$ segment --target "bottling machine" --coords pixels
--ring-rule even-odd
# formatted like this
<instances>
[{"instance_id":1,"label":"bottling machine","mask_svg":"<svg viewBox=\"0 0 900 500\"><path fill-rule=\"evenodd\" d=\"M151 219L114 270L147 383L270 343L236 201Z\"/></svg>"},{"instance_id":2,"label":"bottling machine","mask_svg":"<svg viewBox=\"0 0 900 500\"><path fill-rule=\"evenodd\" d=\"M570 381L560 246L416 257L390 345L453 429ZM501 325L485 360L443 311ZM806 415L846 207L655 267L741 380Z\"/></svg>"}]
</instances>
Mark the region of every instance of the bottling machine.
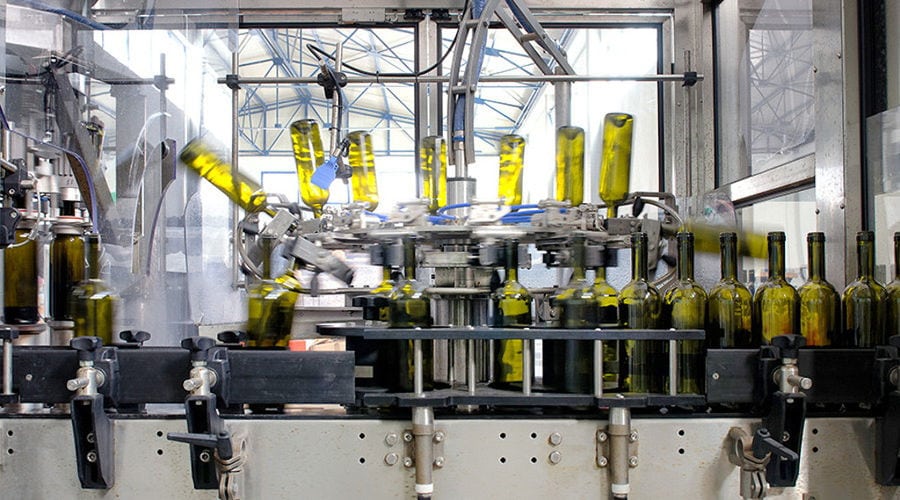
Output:
<instances>
[{"instance_id":1,"label":"bottling machine","mask_svg":"<svg viewBox=\"0 0 900 500\"><path fill-rule=\"evenodd\" d=\"M840 0L819 1L807 27L804 6L771 9L826 40L817 56L815 148L771 170L751 170L731 181L715 167L736 155L720 127L737 99L717 79L729 83L728 35L712 35L751 10L773 26L772 11L738 1L536 2L491 0L286 4L273 0L250 6L222 1L186 6L167 1L15 2L5 3L5 80L0 129L0 245L4 259L0 436L0 489L12 498L542 498L558 494L576 498L890 498L900 484L900 336L891 286L874 300L866 296L897 262L876 268L874 241L900 249L897 217L890 204L864 232L860 200L858 150L850 124L836 129L830 113L852 106L853 73L838 56L854 42L855 8ZM525 83L552 93L554 138L545 157L556 158L552 193L538 200L523 196L524 138L498 134L498 196L478 198L481 88L498 83ZM410 27L417 40L414 73L359 72L342 44L314 43L291 55L267 38L281 72L261 75L239 59L241 30L350 26L352 41L370 26ZM659 101L660 190L633 189L633 115L606 113L594 156L585 159L593 139L573 119L574 87L587 81L650 82ZM363 97L349 94L353 86L410 84L415 94L414 133L415 192L402 192L376 175L372 134L350 130L348 115ZM802 188L816 190L808 273L838 286L817 285L817 303L784 279L785 235L713 220L713 200L734 209ZM239 168L241 144L251 135L238 118L241 94L253 101L252 84L288 89L320 117L275 117L261 128L290 136L297 177L282 193ZM622 75L607 67L580 74L559 34L577 27L631 27L654 25L661 56L656 74ZM533 75L485 75L490 32L509 33ZM891 195L890 162L896 163L896 113L886 113L868 127L873 139L884 128L883 194ZM768 258L768 280L751 293L737 278L738 257ZM314 69L311 77L290 68L305 57ZM233 115L225 121L215 113L230 97ZM853 277L858 244L861 277L840 294ZM455 35L448 48L437 34L439 28ZM801 235L787 234L788 245L800 246ZM190 115L208 107L199 125ZM230 132L230 149L216 142ZM167 46L152 36L168 33Z\"/></svg>"}]
</instances>

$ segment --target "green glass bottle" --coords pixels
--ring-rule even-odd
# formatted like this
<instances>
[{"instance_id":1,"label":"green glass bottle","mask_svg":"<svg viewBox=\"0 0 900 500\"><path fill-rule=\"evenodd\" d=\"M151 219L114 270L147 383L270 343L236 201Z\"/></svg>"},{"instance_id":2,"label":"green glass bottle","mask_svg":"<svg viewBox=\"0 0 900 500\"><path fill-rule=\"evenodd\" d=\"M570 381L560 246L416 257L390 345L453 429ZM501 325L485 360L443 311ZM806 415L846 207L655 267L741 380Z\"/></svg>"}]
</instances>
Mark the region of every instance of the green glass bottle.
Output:
<instances>
[{"instance_id":1,"label":"green glass bottle","mask_svg":"<svg viewBox=\"0 0 900 500\"><path fill-rule=\"evenodd\" d=\"M519 135L503 135L500 140L498 195L505 205L517 205L522 203L523 181L522 177L525 145L525 140Z\"/></svg>"},{"instance_id":2,"label":"green glass bottle","mask_svg":"<svg viewBox=\"0 0 900 500\"><path fill-rule=\"evenodd\" d=\"M618 328L618 292L606 280L606 267L599 266L595 268L595 277L592 287L592 293L598 308L598 326L602 328ZM621 389L619 358L619 341L613 340L607 340L603 344L604 391L611 391Z\"/></svg>"},{"instance_id":3,"label":"green glass bottle","mask_svg":"<svg viewBox=\"0 0 900 500\"><path fill-rule=\"evenodd\" d=\"M676 236L678 248L677 281L673 287L667 291L663 300L664 324L676 329L704 329L706 323L707 295L704 289L694 281L694 238L691 232L679 232ZM703 384L705 375L703 342L698 340L678 341L678 381L677 385L679 393L698 394L703 393Z\"/></svg>"},{"instance_id":4,"label":"green glass bottle","mask_svg":"<svg viewBox=\"0 0 900 500\"><path fill-rule=\"evenodd\" d=\"M846 287L842 295L842 303L843 333L840 344L845 347L872 347L885 344L882 316L885 291L883 286L874 279L875 247L875 234L869 230L857 233L858 277Z\"/></svg>"},{"instance_id":5,"label":"green glass bottle","mask_svg":"<svg viewBox=\"0 0 900 500\"><path fill-rule=\"evenodd\" d=\"M424 286L416 280L416 262L414 241L410 238L403 240L404 254L404 279L396 285L389 297L389 325L394 328L427 328L432 326L430 299L424 294ZM414 349L412 340L385 341L378 351L378 360L374 369L375 380L384 381L389 390L409 392L414 389ZM427 388L433 384L433 340L422 340L424 384Z\"/></svg>"},{"instance_id":6,"label":"green glass bottle","mask_svg":"<svg viewBox=\"0 0 900 500\"><path fill-rule=\"evenodd\" d=\"M830 346L835 338L839 320L840 301L839 296L834 288L825 278L825 234L820 232L812 232L807 235L809 280L798 289L800 305L800 334L806 337L806 346Z\"/></svg>"},{"instance_id":7,"label":"green glass bottle","mask_svg":"<svg viewBox=\"0 0 900 500\"><path fill-rule=\"evenodd\" d=\"M900 335L900 232L894 232L894 255L895 277L887 286L885 292L885 305L886 319L885 338L896 335Z\"/></svg>"},{"instance_id":8,"label":"green glass bottle","mask_svg":"<svg viewBox=\"0 0 900 500\"><path fill-rule=\"evenodd\" d=\"M186 144L180 155L181 161L217 188L232 201L248 212L264 211L270 215L274 215L275 211L266 206L267 197L258 182L240 172L234 172L229 162L224 159L210 146L198 138Z\"/></svg>"},{"instance_id":9,"label":"green glass bottle","mask_svg":"<svg viewBox=\"0 0 900 500\"><path fill-rule=\"evenodd\" d=\"M93 336L100 337L105 345L110 345L114 343L113 324L118 301L118 297L110 290L101 278L101 243L99 234L93 233L86 236L87 279L83 281L72 291L71 298L74 317L74 336Z\"/></svg>"},{"instance_id":10,"label":"green glass bottle","mask_svg":"<svg viewBox=\"0 0 900 500\"><path fill-rule=\"evenodd\" d=\"M506 259L505 278L502 284L491 296L492 304L492 323L494 327L509 328L522 328L529 327L532 323L532 298L528 290L517 281L518 255L518 240L511 240L506 243L505 254ZM495 346L493 364L493 385L501 387L507 387L512 384L523 382L523 361L522 357L523 343L522 339L502 339L496 341Z\"/></svg>"},{"instance_id":11,"label":"green glass bottle","mask_svg":"<svg viewBox=\"0 0 900 500\"><path fill-rule=\"evenodd\" d=\"M293 122L290 126L290 132L293 148L295 163L298 175L298 181L302 201L313 211L314 216L318 218L321 214L330 194L329 190L320 188L311 182L312 177L315 172L325 161L325 156L318 124L314 119L303 119Z\"/></svg>"},{"instance_id":12,"label":"green glass bottle","mask_svg":"<svg viewBox=\"0 0 900 500\"><path fill-rule=\"evenodd\" d=\"M767 237L768 247L769 278L756 291L754 297L753 320L754 334L768 345L774 337L789 334L799 334L799 297L796 290L785 280L785 232L770 232Z\"/></svg>"},{"instance_id":13,"label":"green glass bottle","mask_svg":"<svg viewBox=\"0 0 900 500\"><path fill-rule=\"evenodd\" d=\"M543 383L546 388L559 392L578 393L593 393L593 342L589 340L544 340L542 344L543 348ZM598 307L592 289L592 283L585 279L585 236L578 235L573 237L571 249L573 273L567 287L551 299L551 303L559 312L559 327L566 329L589 329L598 327Z\"/></svg>"},{"instance_id":14,"label":"green glass bottle","mask_svg":"<svg viewBox=\"0 0 900 500\"><path fill-rule=\"evenodd\" d=\"M38 254L39 246L38 242L30 238L33 226L33 219L21 220L19 227L15 231L14 243L4 250L4 323L16 325L36 324L40 319L38 304Z\"/></svg>"},{"instance_id":15,"label":"green glass bottle","mask_svg":"<svg viewBox=\"0 0 900 500\"><path fill-rule=\"evenodd\" d=\"M420 150L421 180L422 191L419 197L429 199L429 209L433 213L439 208L447 205L447 145L441 136L427 136L423 140Z\"/></svg>"},{"instance_id":16,"label":"green glass bottle","mask_svg":"<svg viewBox=\"0 0 900 500\"><path fill-rule=\"evenodd\" d=\"M388 299L393 291L396 285L392 275L393 270L390 265L385 264L382 271L383 275L382 281L370 291L371 295ZM386 322L390 321L390 309L389 304L378 308L378 320Z\"/></svg>"},{"instance_id":17,"label":"green glass bottle","mask_svg":"<svg viewBox=\"0 0 900 500\"><path fill-rule=\"evenodd\" d=\"M617 205L626 199L629 189L632 146L633 124L633 116L623 113L609 113L604 118L603 141L598 188L598 194L607 206L608 217L615 217Z\"/></svg>"},{"instance_id":18,"label":"green glass bottle","mask_svg":"<svg viewBox=\"0 0 900 500\"><path fill-rule=\"evenodd\" d=\"M353 131L346 136L349 142L348 155L348 163L352 171L351 182L353 194L353 200L358 203L366 202L368 210L376 210L379 200L374 153L371 134L364 131Z\"/></svg>"},{"instance_id":19,"label":"green glass bottle","mask_svg":"<svg viewBox=\"0 0 900 500\"><path fill-rule=\"evenodd\" d=\"M74 313L71 307L70 295L77 285L84 280L85 260L85 245L80 225L81 219L73 217L68 218L60 216L60 222L53 225L54 238L50 246L50 316L56 322L64 321L69 322L74 321Z\"/></svg>"},{"instance_id":20,"label":"green glass bottle","mask_svg":"<svg viewBox=\"0 0 900 500\"><path fill-rule=\"evenodd\" d=\"M261 281L251 288L248 293L248 318L247 325L248 339L247 343L248 347L287 347L290 340L294 313L294 307L298 296L296 292L289 290L272 278L271 256L275 238L268 236L261 236L262 262Z\"/></svg>"},{"instance_id":21,"label":"green glass bottle","mask_svg":"<svg viewBox=\"0 0 900 500\"><path fill-rule=\"evenodd\" d=\"M631 235L632 253L632 280L620 291L618 301L620 326L627 329L655 329L660 327L662 299L657 289L649 282L648 257L648 241L646 233L635 233ZM627 367L625 389L630 392L647 393L659 393L666 392L665 385L668 364L665 341L625 341L624 357L627 361Z\"/></svg>"},{"instance_id":22,"label":"green glass bottle","mask_svg":"<svg viewBox=\"0 0 900 500\"><path fill-rule=\"evenodd\" d=\"M760 341L754 338L752 330L752 295L745 285L739 282L736 275L737 263L737 234L732 232L720 233L721 280L710 290L707 302L707 333L706 344L707 348L749 348L758 346Z\"/></svg>"},{"instance_id":23,"label":"green glass bottle","mask_svg":"<svg viewBox=\"0 0 900 500\"><path fill-rule=\"evenodd\" d=\"M582 204L584 192L584 150L585 146L584 131L581 127L563 126L557 129L556 169L556 200L561 201L569 201L573 207Z\"/></svg>"}]
</instances>

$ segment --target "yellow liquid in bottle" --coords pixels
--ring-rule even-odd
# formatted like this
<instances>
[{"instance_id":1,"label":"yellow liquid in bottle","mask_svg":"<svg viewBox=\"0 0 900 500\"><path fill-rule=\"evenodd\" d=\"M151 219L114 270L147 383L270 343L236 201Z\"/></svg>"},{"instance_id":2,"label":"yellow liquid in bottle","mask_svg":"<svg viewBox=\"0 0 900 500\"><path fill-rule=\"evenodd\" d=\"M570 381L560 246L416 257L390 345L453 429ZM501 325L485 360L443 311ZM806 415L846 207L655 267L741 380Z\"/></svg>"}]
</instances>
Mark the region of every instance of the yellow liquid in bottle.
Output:
<instances>
[{"instance_id":1,"label":"yellow liquid in bottle","mask_svg":"<svg viewBox=\"0 0 900 500\"><path fill-rule=\"evenodd\" d=\"M499 171L498 197L502 199L505 205L516 205L521 204L523 187L522 178L525 142L524 138L517 135L504 135L500 140Z\"/></svg>"},{"instance_id":2,"label":"yellow liquid in bottle","mask_svg":"<svg viewBox=\"0 0 900 500\"><path fill-rule=\"evenodd\" d=\"M318 167L324 163L324 152L318 124L314 120L308 119L294 121L290 127L290 132L298 175L301 198L306 205L312 209L315 217L319 217L325 204L329 197L329 190L317 187L311 183L311 178Z\"/></svg>"},{"instance_id":3,"label":"yellow liquid in bottle","mask_svg":"<svg viewBox=\"0 0 900 500\"><path fill-rule=\"evenodd\" d=\"M556 172L556 200L561 201L569 201L573 207L579 205L583 202L584 170L584 130L579 127L564 126L557 129Z\"/></svg>"},{"instance_id":4,"label":"yellow liquid in bottle","mask_svg":"<svg viewBox=\"0 0 900 500\"><path fill-rule=\"evenodd\" d=\"M349 146L348 161L352 171L351 181L354 201L368 203L368 210L374 210L379 202L374 153L372 146L372 138L369 133L361 131L355 131L348 134Z\"/></svg>"},{"instance_id":5,"label":"yellow liquid in bottle","mask_svg":"<svg viewBox=\"0 0 900 500\"><path fill-rule=\"evenodd\" d=\"M423 143L420 150L422 181L422 192L420 197L430 199L429 209L434 212L439 208L445 206L447 202L447 145L441 136L428 136L423 139ZM436 144L439 140L440 144L440 152L436 153Z\"/></svg>"},{"instance_id":6,"label":"yellow liquid in bottle","mask_svg":"<svg viewBox=\"0 0 900 500\"><path fill-rule=\"evenodd\" d=\"M249 177L239 172L232 172L232 166L220 156L208 145L198 138L186 144L179 157L183 163L191 168L225 194L228 198L246 211L251 212L263 210L270 215L274 215L274 211L266 207L266 195L259 184Z\"/></svg>"},{"instance_id":7,"label":"yellow liquid in bottle","mask_svg":"<svg viewBox=\"0 0 900 500\"><path fill-rule=\"evenodd\" d=\"M615 206L625 200L629 191L632 144L633 120L632 115L621 113L610 113L605 116L604 124L603 141L599 179L599 196L606 203L610 217L615 216Z\"/></svg>"}]
</instances>

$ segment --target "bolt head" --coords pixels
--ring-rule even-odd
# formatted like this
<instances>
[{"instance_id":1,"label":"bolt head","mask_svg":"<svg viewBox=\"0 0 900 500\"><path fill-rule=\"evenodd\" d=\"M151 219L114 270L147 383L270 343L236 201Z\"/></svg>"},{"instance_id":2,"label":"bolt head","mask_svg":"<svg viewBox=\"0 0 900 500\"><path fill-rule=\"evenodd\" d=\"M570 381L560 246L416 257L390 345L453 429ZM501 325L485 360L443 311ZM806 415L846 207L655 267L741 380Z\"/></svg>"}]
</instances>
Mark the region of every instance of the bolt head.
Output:
<instances>
[{"instance_id":1,"label":"bolt head","mask_svg":"<svg viewBox=\"0 0 900 500\"><path fill-rule=\"evenodd\" d=\"M598 460L598 465L601 467L606 467L608 464L608 459L605 457L601 456Z\"/></svg>"},{"instance_id":2,"label":"bolt head","mask_svg":"<svg viewBox=\"0 0 900 500\"><path fill-rule=\"evenodd\" d=\"M439 468L443 467L444 463L444 457L436 457L433 463L435 467Z\"/></svg>"},{"instance_id":3,"label":"bolt head","mask_svg":"<svg viewBox=\"0 0 900 500\"><path fill-rule=\"evenodd\" d=\"M712 375L712 379L715 380L719 380L720 376L721 375L717 372L714 372Z\"/></svg>"},{"instance_id":4,"label":"bolt head","mask_svg":"<svg viewBox=\"0 0 900 500\"><path fill-rule=\"evenodd\" d=\"M403 440L408 443L412 442L413 441L413 437L412 433L408 432L404 432L403 436Z\"/></svg>"},{"instance_id":5,"label":"bolt head","mask_svg":"<svg viewBox=\"0 0 900 500\"><path fill-rule=\"evenodd\" d=\"M384 460L385 464L392 466L398 463L399 459L399 455L396 453L391 452L385 455Z\"/></svg>"},{"instance_id":6,"label":"bolt head","mask_svg":"<svg viewBox=\"0 0 900 500\"><path fill-rule=\"evenodd\" d=\"M404 467L409 468L411 468L413 465L413 461L411 457L404 457L403 459L403 463Z\"/></svg>"},{"instance_id":7,"label":"bolt head","mask_svg":"<svg viewBox=\"0 0 900 500\"><path fill-rule=\"evenodd\" d=\"M549 437L549 441L551 445L556 446L560 445L562 441L562 437L560 433L556 432L552 432Z\"/></svg>"},{"instance_id":8,"label":"bolt head","mask_svg":"<svg viewBox=\"0 0 900 500\"><path fill-rule=\"evenodd\" d=\"M385 438L385 442L388 446L392 446L396 445L399 441L399 436L395 433L388 433Z\"/></svg>"},{"instance_id":9,"label":"bolt head","mask_svg":"<svg viewBox=\"0 0 900 500\"><path fill-rule=\"evenodd\" d=\"M597 437L599 442L606 442L608 439L608 434L604 432L600 431L602 432L599 432Z\"/></svg>"},{"instance_id":10,"label":"bolt head","mask_svg":"<svg viewBox=\"0 0 900 500\"><path fill-rule=\"evenodd\" d=\"M561 459L561 453L558 451L554 451L552 452L551 452L548 458L551 464L556 464L560 463Z\"/></svg>"},{"instance_id":11,"label":"bolt head","mask_svg":"<svg viewBox=\"0 0 900 500\"><path fill-rule=\"evenodd\" d=\"M629 441L632 442L632 443L637 441L638 439L638 435L636 431L631 431L630 435L629 436Z\"/></svg>"},{"instance_id":12,"label":"bolt head","mask_svg":"<svg viewBox=\"0 0 900 500\"><path fill-rule=\"evenodd\" d=\"M629 466L633 468L638 466L638 458L635 456L633 456L629 458L628 462Z\"/></svg>"},{"instance_id":13,"label":"bolt head","mask_svg":"<svg viewBox=\"0 0 900 500\"><path fill-rule=\"evenodd\" d=\"M438 431L434 434L433 439L435 443L441 443L444 439L445 436L443 432Z\"/></svg>"},{"instance_id":14,"label":"bolt head","mask_svg":"<svg viewBox=\"0 0 900 500\"><path fill-rule=\"evenodd\" d=\"M210 452L207 450L202 450L199 456L200 461L206 463L210 462L211 458L212 458Z\"/></svg>"},{"instance_id":15,"label":"bolt head","mask_svg":"<svg viewBox=\"0 0 900 500\"><path fill-rule=\"evenodd\" d=\"M87 451L85 459L90 463L94 463L97 461L98 457L97 453L92 450L88 452Z\"/></svg>"},{"instance_id":16,"label":"bolt head","mask_svg":"<svg viewBox=\"0 0 900 500\"><path fill-rule=\"evenodd\" d=\"M86 441L89 443L95 443L96 440L95 435L94 433L88 433L86 437Z\"/></svg>"}]
</instances>

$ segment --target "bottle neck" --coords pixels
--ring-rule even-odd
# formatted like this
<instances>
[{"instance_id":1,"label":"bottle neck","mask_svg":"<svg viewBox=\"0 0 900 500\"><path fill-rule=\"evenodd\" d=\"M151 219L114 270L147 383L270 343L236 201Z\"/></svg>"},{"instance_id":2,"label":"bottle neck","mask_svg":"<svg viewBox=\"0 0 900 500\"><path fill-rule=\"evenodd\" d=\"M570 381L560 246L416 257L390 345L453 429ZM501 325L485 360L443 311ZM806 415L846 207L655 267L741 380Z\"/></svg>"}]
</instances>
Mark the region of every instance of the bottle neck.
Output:
<instances>
[{"instance_id":1,"label":"bottle neck","mask_svg":"<svg viewBox=\"0 0 900 500\"><path fill-rule=\"evenodd\" d=\"M601 266L600 266L595 269L595 283L607 282L606 281L607 277L606 276L606 268Z\"/></svg>"},{"instance_id":2,"label":"bottle neck","mask_svg":"<svg viewBox=\"0 0 900 500\"><path fill-rule=\"evenodd\" d=\"M262 278L266 280L272 279L271 252L271 243L267 237L262 240L262 263L261 268Z\"/></svg>"},{"instance_id":3,"label":"bottle neck","mask_svg":"<svg viewBox=\"0 0 900 500\"><path fill-rule=\"evenodd\" d=\"M386 264L383 268L382 275L383 273L383 278L382 283L390 282L392 279L392 270L390 266Z\"/></svg>"},{"instance_id":4,"label":"bottle neck","mask_svg":"<svg viewBox=\"0 0 900 500\"><path fill-rule=\"evenodd\" d=\"M768 246L769 273L771 278L784 278L785 272L785 246L783 241L779 241L769 241Z\"/></svg>"},{"instance_id":5,"label":"bottle neck","mask_svg":"<svg viewBox=\"0 0 900 500\"><path fill-rule=\"evenodd\" d=\"M737 257L735 240L727 239L721 242L721 275L722 279L728 279L735 280L737 273Z\"/></svg>"},{"instance_id":6,"label":"bottle neck","mask_svg":"<svg viewBox=\"0 0 900 500\"><path fill-rule=\"evenodd\" d=\"M862 241L857 243L858 255L858 274L860 278L873 278L874 272L874 242L870 241Z\"/></svg>"},{"instance_id":7,"label":"bottle neck","mask_svg":"<svg viewBox=\"0 0 900 500\"><path fill-rule=\"evenodd\" d=\"M404 241L404 263L405 277L407 280L414 281L416 277L415 246L413 240Z\"/></svg>"},{"instance_id":8,"label":"bottle neck","mask_svg":"<svg viewBox=\"0 0 900 500\"><path fill-rule=\"evenodd\" d=\"M894 249L895 279L900 281L900 240L895 238L894 243Z\"/></svg>"},{"instance_id":9,"label":"bottle neck","mask_svg":"<svg viewBox=\"0 0 900 500\"><path fill-rule=\"evenodd\" d=\"M810 279L821 280L825 280L825 273L824 242L820 241L808 242L808 266L810 275Z\"/></svg>"},{"instance_id":10,"label":"bottle neck","mask_svg":"<svg viewBox=\"0 0 900 500\"><path fill-rule=\"evenodd\" d=\"M678 279L681 281L694 280L694 250L692 241L687 239L683 239L678 241Z\"/></svg>"},{"instance_id":11,"label":"bottle neck","mask_svg":"<svg viewBox=\"0 0 900 500\"><path fill-rule=\"evenodd\" d=\"M634 280L648 280L648 260L646 244L642 240L633 241L632 254L632 276Z\"/></svg>"},{"instance_id":12,"label":"bottle neck","mask_svg":"<svg viewBox=\"0 0 900 500\"><path fill-rule=\"evenodd\" d=\"M505 282L513 282L517 281L518 255L518 243L514 241L507 244L506 249Z\"/></svg>"},{"instance_id":13,"label":"bottle neck","mask_svg":"<svg viewBox=\"0 0 900 500\"><path fill-rule=\"evenodd\" d=\"M92 241L88 243L86 259L88 268L88 279L96 280L100 279L100 257L101 249L99 241Z\"/></svg>"},{"instance_id":14,"label":"bottle neck","mask_svg":"<svg viewBox=\"0 0 900 500\"><path fill-rule=\"evenodd\" d=\"M572 281L581 281L585 279L585 255L584 240L580 238L576 238L572 246L573 253L572 255L573 259L572 263L573 267Z\"/></svg>"}]
</instances>

